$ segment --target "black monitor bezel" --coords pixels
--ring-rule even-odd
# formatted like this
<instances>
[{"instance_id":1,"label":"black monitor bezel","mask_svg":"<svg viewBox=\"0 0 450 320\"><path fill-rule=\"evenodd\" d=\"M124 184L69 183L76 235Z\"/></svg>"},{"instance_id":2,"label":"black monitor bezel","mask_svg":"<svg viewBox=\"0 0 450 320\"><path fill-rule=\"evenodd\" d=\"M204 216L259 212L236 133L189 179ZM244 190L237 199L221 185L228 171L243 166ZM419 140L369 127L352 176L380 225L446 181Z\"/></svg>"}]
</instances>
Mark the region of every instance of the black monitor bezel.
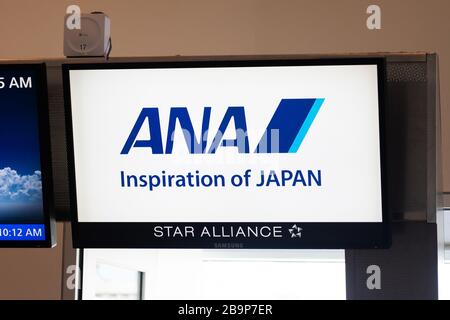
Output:
<instances>
[{"instance_id":1,"label":"black monitor bezel","mask_svg":"<svg viewBox=\"0 0 450 320\"><path fill-rule=\"evenodd\" d=\"M391 245L390 222L390 216L388 212L387 195L385 126L386 59L382 57L361 57L339 58L307 59L278 58L270 59L266 57L261 59L255 58L248 60L208 60L180 61L136 62L77 63L75 64L62 64L66 121L66 129L68 158L70 205L72 217L72 224L73 246L79 248L184 248L188 249L199 248L215 248L214 240L204 241L190 241L185 239L181 241L167 241L163 243L157 243L148 236L149 231L155 225L196 225L196 223L171 222L145 223L122 223L118 222L100 223L84 223L78 221L72 122L72 113L69 70L125 69L180 68L268 67L287 66L365 65L377 65L378 75L379 125L382 205L382 222L374 223L301 223L302 227L314 233L315 237L297 242L281 241L277 242L271 241L251 240L237 241L244 245L237 248L250 249L356 249L387 248ZM219 223L197 223L201 225L224 225ZM277 225L292 225L292 223L277 223ZM261 223L248 222L249 225L257 225ZM223 223L227 225L233 225L233 223Z\"/></svg>"},{"instance_id":2,"label":"black monitor bezel","mask_svg":"<svg viewBox=\"0 0 450 320\"><path fill-rule=\"evenodd\" d=\"M42 185L43 208L45 231L45 240L41 241L31 240L0 240L0 248L50 248L56 245L56 224L54 216L54 198L53 187L52 164L49 114L48 97L46 63L16 63L12 64L6 63L0 63L0 73L2 70L11 70L16 71L25 70L31 70L35 72L36 78L32 85L37 85L38 120L41 170Z\"/></svg>"}]
</instances>

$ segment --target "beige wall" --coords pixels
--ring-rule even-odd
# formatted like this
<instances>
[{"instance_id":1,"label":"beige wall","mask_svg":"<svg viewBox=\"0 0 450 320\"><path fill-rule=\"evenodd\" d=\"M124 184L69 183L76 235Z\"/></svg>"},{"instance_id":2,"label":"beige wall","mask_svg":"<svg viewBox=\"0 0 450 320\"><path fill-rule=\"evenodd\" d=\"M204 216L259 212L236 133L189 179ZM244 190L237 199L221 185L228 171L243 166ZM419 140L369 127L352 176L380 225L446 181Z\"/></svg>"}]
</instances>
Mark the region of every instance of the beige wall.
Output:
<instances>
[{"instance_id":1,"label":"beige wall","mask_svg":"<svg viewBox=\"0 0 450 320\"><path fill-rule=\"evenodd\" d=\"M447 88L450 83L450 0L386 0L382 1L350 0L143 0L84 0L80 1L54 0L0 0L0 58L62 57L63 40L63 17L68 4L79 4L84 12L99 10L106 12L112 20L113 56L196 55L325 53L393 51L429 51L438 52L440 56L444 147L444 190L450 191L450 128L450 92ZM51 250L0 250L0 297L57 298L60 287L58 280L60 273L61 250L61 246ZM382 9L382 31L368 31L365 25L366 17L365 10L369 4L379 4ZM1 288L10 280L7 292Z\"/></svg>"},{"instance_id":2,"label":"beige wall","mask_svg":"<svg viewBox=\"0 0 450 320\"><path fill-rule=\"evenodd\" d=\"M61 298L62 257L62 246L60 245L51 249L0 249L0 300L11 299L24 299L29 300L34 299L48 299L57 300ZM62 239L63 230L62 224L58 224L57 231L57 235L58 239Z\"/></svg>"}]
</instances>

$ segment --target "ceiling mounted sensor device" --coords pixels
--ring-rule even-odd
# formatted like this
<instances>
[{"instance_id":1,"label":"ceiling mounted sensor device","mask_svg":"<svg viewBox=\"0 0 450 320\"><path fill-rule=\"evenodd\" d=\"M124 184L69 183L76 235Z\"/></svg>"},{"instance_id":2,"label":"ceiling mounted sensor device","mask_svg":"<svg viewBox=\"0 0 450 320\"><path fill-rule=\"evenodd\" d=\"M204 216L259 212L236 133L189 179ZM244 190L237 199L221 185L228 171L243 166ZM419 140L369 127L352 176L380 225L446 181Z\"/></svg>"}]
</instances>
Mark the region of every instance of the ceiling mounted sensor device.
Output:
<instances>
[{"instance_id":1,"label":"ceiling mounted sensor device","mask_svg":"<svg viewBox=\"0 0 450 320\"><path fill-rule=\"evenodd\" d=\"M93 12L89 14L81 14L79 24L73 24L73 28L69 28L70 23L67 23L68 19L77 19L69 14L65 16L64 30L64 55L67 57L99 57L103 56L107 59L112 48L111 44L110 21L109 17L102 12Z\"/></svg>"}]
</instances>

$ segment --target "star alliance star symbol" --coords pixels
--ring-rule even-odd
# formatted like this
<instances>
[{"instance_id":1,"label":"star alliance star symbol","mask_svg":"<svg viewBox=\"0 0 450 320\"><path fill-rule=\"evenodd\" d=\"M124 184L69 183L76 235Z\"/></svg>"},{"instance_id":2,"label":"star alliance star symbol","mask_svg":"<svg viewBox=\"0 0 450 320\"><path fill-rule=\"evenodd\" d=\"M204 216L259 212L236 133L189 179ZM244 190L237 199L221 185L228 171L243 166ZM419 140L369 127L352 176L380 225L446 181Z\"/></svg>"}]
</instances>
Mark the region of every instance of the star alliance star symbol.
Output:
<instances>
[{"instance_id":1,"label":"star alliance star symbol","mask_svg":"<svg viewBox=\"0 0 450 320\"><path fill-rule=\"evenodd\" d=\"M302 234L301 232L302 230L303 229L299 227L295 224L289 229L288 230L291 235L291 238L301 238Z\"/></svg>"}]
</instances>

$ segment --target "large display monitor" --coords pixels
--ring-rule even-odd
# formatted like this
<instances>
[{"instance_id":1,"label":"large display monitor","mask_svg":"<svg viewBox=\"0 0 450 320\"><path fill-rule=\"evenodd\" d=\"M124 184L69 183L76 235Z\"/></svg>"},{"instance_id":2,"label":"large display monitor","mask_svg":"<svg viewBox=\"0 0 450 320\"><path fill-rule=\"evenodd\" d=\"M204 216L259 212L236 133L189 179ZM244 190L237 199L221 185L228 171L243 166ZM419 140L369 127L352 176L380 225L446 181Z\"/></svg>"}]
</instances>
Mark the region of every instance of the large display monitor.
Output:
<instances>
[{"instance_id":1,"label":"large display monitor","mask_svg":"<svg viewBox=\"0 0 450 320\"><path fill-rule=\"evenodd\" d=\"M386 205L384 146L384 106L385 60L380 58L357 58L359 59L203 61L136 63L74 64L63 65L69 158L69 165L74 244L78 247L182 248L380 248L389 245L389 232Z\"/></svg>"},{"instance_id":2,"label":"large display monitor","mask_svg":"<svg viewBox=\"0 0 450 320\"><path fill-rule=\"evenodd\" d=\"M54 231L54 222L51 211L53 190L52 189L49 125L47 99L46 72L44 64L0 64L0 247L50 247L55 244Z\"/></svg>"}]
</instances>

